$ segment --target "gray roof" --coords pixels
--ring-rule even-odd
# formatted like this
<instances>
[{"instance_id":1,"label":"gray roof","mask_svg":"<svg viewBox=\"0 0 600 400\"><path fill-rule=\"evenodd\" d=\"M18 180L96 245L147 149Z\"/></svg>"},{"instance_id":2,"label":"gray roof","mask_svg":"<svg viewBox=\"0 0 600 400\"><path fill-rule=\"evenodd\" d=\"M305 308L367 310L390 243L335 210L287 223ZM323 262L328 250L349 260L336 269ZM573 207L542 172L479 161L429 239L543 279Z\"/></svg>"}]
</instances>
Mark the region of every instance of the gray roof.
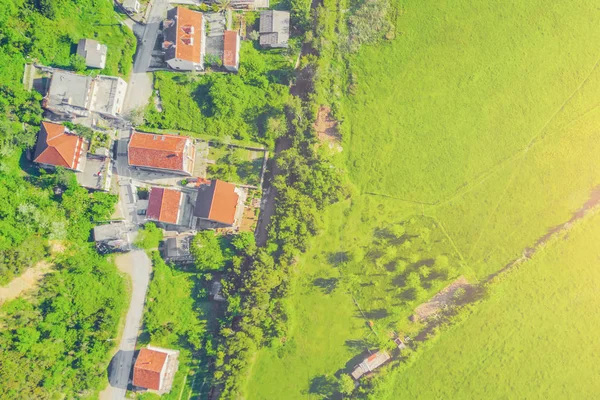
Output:
<instances>
[{"instance_id":1,"label":"gray roof","mask_svg":"<svg viewBox=\"0 0 600 400\"><path fill-rule=\"evenodd\" d=\"M101 69L105 68L107 52L107 46L98 42L98 41L90 39L81 39L78 43L77 50L77 54L84 58L88 67L97 68Z\"/></svg>"},{"instance_id":2,"label":"gray roof","mask_svg":"<svg viewBox=\"0 0 600 400\"><path fill-rule=\"evenodd\" d=\"M260 15L260 44L268 46L273 45L286 45L289 39L290 19L290 13L285 11L268 10L266 11L262 11Z\"/></svg>"},{"instance_id":3,"label":"gray roof","mask_svg":"<svg viewBox=\"0 0 600 400\"><path fill-rule=\"evenodd\" d=\"M165 242L166 246L166 257L170 258L183 257L187 257L191 256L190 249L190 243L193 237L194 236L189 235L185 236L179 236L167 238Z\"/></svg>"},{"instance_id":4,"label":"gray roof","mask_svg":"<svg viewBox=\"0 0 600 400\"><path fill-rule=\"evenodd\" d=\"M132 226L124 223L115 223L113 224L100 225L93 228L94 240L97 242L117 240L128 240L128 233L132 231Z\"/></svg>"},{"instance_id":5,"label":"gray roof","mask_svg":"<svg viewBox=\"0 0 600 400\"><path fill-rule=\"evenodd\" d=\"M165 52L165 60L170 60L176 57L177 33L177 8L172 8L167 11L167 19L163 23L163 34L164 42L170 42L173 44L166 48L162 48Z\"/></svg>"},{"instance_id":6,"label":"gray roof","mask_svg":"<svg viewBox=\"0 0 600 400\"><path fill-rule=\"evenodd\" d=\"M61 70L56 70L52 76L47 96L48 103L48 107L53 108L70 109L72 108L87 109L88 107L92 81L91 77L83 75L79 75Z\"/></svg>"},{"instance_id":7,"label":"gray roof","mask_svg":"<svg viewBox=\"0 0 600 400\"><path fill-rule=\"evenodd\" d=\"M352 377L358 380L361 376L374 370L386 362L391 358L389 354L385 351L379 351L376 353L371 355L363 360L360 364L356 366L352 373L351 372Z\"/></svg>"}]
</instances>

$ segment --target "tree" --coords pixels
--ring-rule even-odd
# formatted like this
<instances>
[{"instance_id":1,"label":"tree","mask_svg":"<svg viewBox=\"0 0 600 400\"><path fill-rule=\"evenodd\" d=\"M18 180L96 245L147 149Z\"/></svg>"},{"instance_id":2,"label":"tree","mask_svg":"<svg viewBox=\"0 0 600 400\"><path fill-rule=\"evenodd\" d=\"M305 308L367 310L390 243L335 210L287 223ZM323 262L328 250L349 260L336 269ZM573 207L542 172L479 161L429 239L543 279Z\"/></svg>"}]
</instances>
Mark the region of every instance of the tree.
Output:
<instances>
[{"instance_id":1,"label":"tree","mask_svg":"<svg viewBox=\"0 0 600 400\"><path fill-rule=\"evenodd\" d=\"M203 231L198 233L194 239L190 250L195 260L195 265L198 271L217 270L223 269L225 257L217 236L213 231Z\"/></svg>"},{"instance_id":2,"label":"tree","mask_svg":"<svg viewBox=\"0 0 600 400\"><path fill-rule=\"evenodd\" d=\"M338 385L339 385L338 391L343 394L345 395L349 395L353 392L355 388L355 384L353 380L349 375L345 374L343 374L339 379Z\"/></svg>"},{"instance_id":3,"label":"tree","mask_svg":"<svg viewBox=\"0 0 600 400\"><path fill-rule=\"evenodd\" d=\"M138 231L138 235L135 244L138 248L149 250L158 248L159 244L163 237L162 230L157 227L154 223L148 222L150 223L145 224L144 229Z\"/></svg>"},{"instance_id":4,"label":"tree","mask_svg":"<svg viewBox=\"0 0 600 400\"><path fill-rule=\"evenodd\" d=\"M77 54L73 54L70 58L70 66L77 72L82 72L86 70L86 63L85 59L81 56Z\"/></svg>"}]
</instances>

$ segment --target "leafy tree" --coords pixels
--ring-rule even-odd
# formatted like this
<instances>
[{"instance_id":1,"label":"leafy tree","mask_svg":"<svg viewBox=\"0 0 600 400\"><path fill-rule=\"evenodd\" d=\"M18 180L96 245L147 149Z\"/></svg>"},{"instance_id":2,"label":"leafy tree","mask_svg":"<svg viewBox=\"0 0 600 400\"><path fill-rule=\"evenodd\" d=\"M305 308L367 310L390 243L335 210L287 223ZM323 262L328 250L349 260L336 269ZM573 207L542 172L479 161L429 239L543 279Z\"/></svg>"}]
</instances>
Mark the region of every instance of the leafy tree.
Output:
<instances>
[{"instance_id":1,"label":"leafy tree","mask_svg":"<svg viewBox=\"0 0 600 400\"><path fill-rule=\"evenodd\" d=\"M195 259L195 264L198 271L219 270L223 268L226 259L218 236L212 231L201 231L196 236L193 241L191 248L191 252Z\"/></svg>"},{"instance_id":2,"label":"leafy tree","mask_svg":"<svg viewBox=\"0 0 600 400\"><path fill-rule=\"evenodd\" d=\"M73 54L70 58L70 64L71 68L77 72L82 72L86 70L86 60L81 56L77 54Z\"/></svg>"},{"instance_id":3,"label":"leafy tree","mask_svg":"<svg viewBox=\"0 0 600 400\"><path fill-rule=\"evenodd\" d=\"M339 379L338 386L338 391L343 394L346 395L351 395L355 388L355 384L353 380L350 376L346 374L342 374Z\"/></svg>"},{"instance_id":4,"label":"leafy tree","mask_svg":"<svg viewBox=\"0 0 600 400\"><path fill-rule=\"evenodd\" d=\"M158 248L160 242L163 238L163 233L161 229L157 227L154 223L150 222L144 225L143 229L139 230L135 243L137 247L148 250L152 250Z\"/></svg>"}]
</instances>

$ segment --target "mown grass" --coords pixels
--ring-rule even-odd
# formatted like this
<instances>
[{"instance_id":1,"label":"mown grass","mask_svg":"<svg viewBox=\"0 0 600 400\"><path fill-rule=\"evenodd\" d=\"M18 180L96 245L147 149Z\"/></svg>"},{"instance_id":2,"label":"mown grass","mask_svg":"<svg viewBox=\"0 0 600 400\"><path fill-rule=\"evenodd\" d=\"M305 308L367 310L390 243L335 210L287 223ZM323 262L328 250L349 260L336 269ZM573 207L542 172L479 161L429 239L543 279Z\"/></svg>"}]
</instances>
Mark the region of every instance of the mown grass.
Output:
<instances>
[{"instance_id":1,"label":"mown grass","mask_svg":"<svg viewBox=\"0 0 600 400\"><path fill-rule=\"evenodd\" d=\"M343 372L367 345L369 332L353 301L342 295L352 288L358 301L373 318L376 330L408 332L417 328L406 320L416 306L461 273L474 283L499 270L555 226L565 222L587 201L593 188L600 185L600 170L594 161L598 152L600 72L597 67L598 53L595 44L600 38L600 29L595 22L598 12L591 1L579 0L576 5L536 1L516 3L434 2L402 1L395 40L363 49L349 60L356 94L345 97L341 104L343 155L351 180L357 189L349 204L334 206L328 213L324 230L298 264L298 289L289 301L293 323L287 341L296 344L280 358L280 344L260 352L247 386L248 398L299 398L320 393L312 384L317 377ZM424 292L417 300L405 295L406 274L386 265L389 257L406 262L407 273L421 261L445 256L454 270L447 278L432 282L422 279ZM380 243L374 233L399 225L408 226L415 219L413 231L430 228L431 243L417 237L415 250L403 248L401 243ZM349 253L349 259L340 265L330 262L331 255ZM390 255L371 257L379 249L389 249ZM440 357L435 368L452 368ZM356 275L358 284L344 277L344 273ZM322 329L323 320L331 327Z\"/></svg>"},{"instance_id":2,"label":"mown grass","mask_svg":"<svg viewBox=\"0 0 600 400\"><path fill-rule=\"evenodd\" d=\"M437 341L410 365L391 373L390 380L381 386L373 398L382 399L481 398L491 399L500 398L594 398L600 390L600 382L596 378L600 371L594 352L600 345L600 339L594 333L600 325L600 317L597 311L600 304L597 288L600 283L600 248L596 245L600 239L600 217L596 215L587 218L567 234L560 235L530 260L509 273L493 286L489 298L478 304L469 318L440 335Z\"/></svg>"}]
</instances>

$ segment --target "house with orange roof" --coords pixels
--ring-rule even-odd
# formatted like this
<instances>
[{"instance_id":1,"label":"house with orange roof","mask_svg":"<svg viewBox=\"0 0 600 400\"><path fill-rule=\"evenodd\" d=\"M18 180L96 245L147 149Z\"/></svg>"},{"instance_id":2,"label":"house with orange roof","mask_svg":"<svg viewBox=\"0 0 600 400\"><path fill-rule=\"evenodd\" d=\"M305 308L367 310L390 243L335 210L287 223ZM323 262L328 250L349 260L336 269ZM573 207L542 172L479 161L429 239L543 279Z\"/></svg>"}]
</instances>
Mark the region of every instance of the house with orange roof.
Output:
<instances>
[{"instance_id":1,"label":"house with orange roof","mask_svg":"<svg viewBox=\"0 0 600 400\"><path fill-rule=\"evenodd\" d=\"M204 69L204 60L206 43L205 32L205 21L201 12L193 11L184 7L177 7L167 11L167 19L163 21L163 39L162 48L165 53L165 60L169 67L176 70L189 71L200 71Z\"/></svg>"},{"instance_id":2,"label":"house with orange roof","mask_svg":"<svg viewBox=\"0 0 600 400\"><path fill-rule=\"evenodd\" d=\"M167 171L182 175L191 176L193 172L196 154L196 148L191 138L183 136L171 135L164 134L162 135L133 131L128 144L128 162L130 166L140 168L161 171Z\"/></svg>"},{"instance_id":3,"label":"house with orange roof","mask_svg":"<svg viewBox=\"0 0 600 400\"><path fill-rule=\"evenodd\" d=\"M85 156L88 146L87 140L71 132L63 125L54 123L47 121L42 121L34 154L33 161L45 168L63 167L70 170L81 172L84 170L85 162Z\"/></svg>"},{"instance_id":4,"label":"house with orange roof","mask_svg":"<svg viewBox=\"0 0 600 400\"><path fill-rule=\"evenodd\" d=\"M152 187L149 194L147 210L146 211L146 219L152 221L170 225L182 225L182 210L183 206L182 202L184 198L181 191L156 187Z\"/></svg>"},{"instance_id":5,"label":"house with orange roof","mask_svg":"<svg viewBox=\"0 0 600 400\"><path fill-rule=\"evenodd\" d=\"M215 179L216 180L202 182L199 186L193 215L196 220L191 225L199 229L203 229L233 227L239 225L244 206L245 194L241 189L230 183Z\"/></svg>"},{"instance_id":6,"label":"house with orange roof","mask_svg":"<svg viewBox=\"0 0 600 400\"><path fill-rule=\"evenodd\" d=\"M145 389L160 395L170 392L175 374L178 368L178 361L179 351L161 348L152 346L146 348L142 348L139 352L136 359L133 371L133 386L138 389Z\"/></svg>"},{"instance_id":7,"label":"house with orange roof","mask_svg":"<svg viewBox=\"0 0 600 400\"><path fill-rule=\"evenodd\" d=\"M225 30L224 33L223 60L223 67L229 71L233 72L237 72L239 68L240 39L240 37L237 31L233 31Z\"/></svg>"}]
</instances>

